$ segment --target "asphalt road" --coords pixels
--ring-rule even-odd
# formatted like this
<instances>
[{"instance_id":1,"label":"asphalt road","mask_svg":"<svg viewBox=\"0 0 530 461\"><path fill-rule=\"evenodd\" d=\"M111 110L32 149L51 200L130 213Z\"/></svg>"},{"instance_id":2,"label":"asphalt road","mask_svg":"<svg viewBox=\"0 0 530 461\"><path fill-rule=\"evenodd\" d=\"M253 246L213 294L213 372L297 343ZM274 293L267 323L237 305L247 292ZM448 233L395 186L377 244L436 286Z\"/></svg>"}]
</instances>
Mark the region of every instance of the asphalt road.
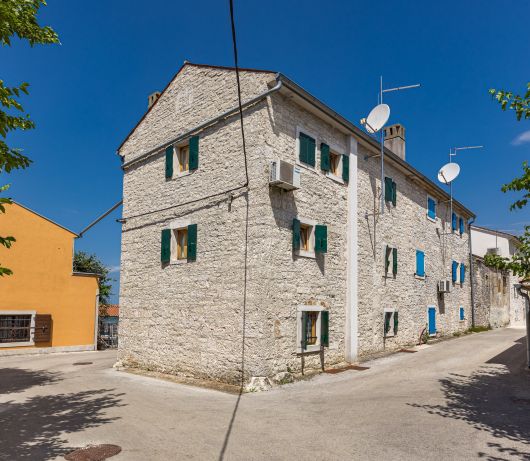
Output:
<instances>
[{"instance_id":1,"label":"asphalt road","mask_svg":"<svg viewBox=\"0 0 530 461\"><path fill-rule=\"evenodd\" d=\"M8 357L0 359L0 460L42 460L59 459L73 449L91 444L108 443L120 445L124 451L111 460L300 460L408 460L443 459L530 460L530 373L525 368L524 329L502 329L468 336L428 346L413 354L402 353L368 363L369 370L320 375L311 380L283 386L268 392L238 396L173 383L114 370L115 353L111 351L53 355ZM80 362L93 362L85 365L73 365Z\"/></svg>"}]
</instances>

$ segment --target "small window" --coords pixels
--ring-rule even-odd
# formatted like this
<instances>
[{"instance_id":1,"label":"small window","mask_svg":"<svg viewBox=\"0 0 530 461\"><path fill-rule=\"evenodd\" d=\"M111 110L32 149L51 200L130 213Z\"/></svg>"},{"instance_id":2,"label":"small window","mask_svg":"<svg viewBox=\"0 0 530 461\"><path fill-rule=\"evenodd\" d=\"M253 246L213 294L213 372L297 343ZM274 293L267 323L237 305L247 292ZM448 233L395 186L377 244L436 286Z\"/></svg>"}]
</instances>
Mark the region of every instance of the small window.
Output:
<instances>
[{"instance_id":1,"label":"small window","mask_svg":"<svg viewBox=\"0 0 530 461\"><path fill-rule=\"evenodd\" d=\"M300 250L308 252L311 251L311 243L313 230L313 226L306 224L301 224L300 227Z\"/></svg>"},{"instance_id":2,"label":"small window","mask_svg":"<svg viewBox=\"0 0 530 461\"><path fill-rule=\"evenodd\" d=\"M385 276L387 277L390 271L394 277L397 275L398 267L398 261L397 248L388 246L385 247ZM392 266L389 265L392 264Z\"/></svg>"},{"instance_id":3,"label":"small window","mask_svg":"<svg viewBox=\"0 0 530 461\"><path fill-rule=\"evenodd\" d=\"M324 347L329 347L329 311L316 306L301 306L298 310L298 322L297 335L298 343L297 352L300 353L317 351Z\"/></svg>"},{"instance_id":4,"label":"small window","mask_svg":"<svg viewBox=\"0 0 530 461\"><path fill-rule=\"evenodd\" d=\"M342 155L337 154L333 152L330 152L330 170L331 174L337 177L342 177L342 169L341 165Z\"/></svg>"},{"instance_id":5,"label":"small window","mask_svg":"<svg viewBox=\"0 0 530 461\"><path fill-rule=\"evenodd\" d=\"M434 220L436 219L436 201L433 197L428 197L427 202L427 215L429 219Z\"/></svg>"},{"instance_id":6,"label":"small window","mask_svg":"<svg viewBox=\"0 0 530 461\"><path fill-rule=\"evenodd\" d=\"M174 230L176 238L176 260L186 260L188 255L188 230L187 228L188 227Z\"/></svg>"},{"instance_id":7,"label":"small window","mask_svg":"<svg viewBox=\"0 0 530 461\"><path fill-rule=\"evenodd\" d=\"M299 256L314 258L316 257L316 253L327 253L327 226L318 224L316 222L302 218L294 218L293 221L292 247L295 254Z\"/></svg>"},{"instance_id":8,"label":"small window","mask_svg":"<svg viewBox=\"0 0 530 461\"><path fill-rule=\"evenodd\" d=\"M189 145L184 145L186 146L182 146L177 149L177 156L178 170L180 174L184 173L189 172Z\"/></svg>"},{"instance_id":9,"label":"small window","mask_svg":"<svg viewBox=\"0 0 530 461\"><path fill-rule=\"evenodd\" d=\"M12 343L31 342L31 327L32 315L0 315L0 343Z\"/></svg>"},{"instance_id":10,"label":"small window","mask_svg":"<svg viewBox=\"0 0 530 461\"><path fill-rule=\"evenodd\" d=\"M396 335L398 331L398 312L393 308L386 308L384 311L384 328L383 326L384 337L392 337Z\"/></svg>"},{"instance_id":11,"label":"small window","mask_svg":"<svg viewBox=\"0 0 530 461\"><path fill-rule=\"evenodd\" d=\"M459 319L460 321L464 321L465 319L465 314L464 307L460 307L459 312Z\"/></svg>"}]
</instances>

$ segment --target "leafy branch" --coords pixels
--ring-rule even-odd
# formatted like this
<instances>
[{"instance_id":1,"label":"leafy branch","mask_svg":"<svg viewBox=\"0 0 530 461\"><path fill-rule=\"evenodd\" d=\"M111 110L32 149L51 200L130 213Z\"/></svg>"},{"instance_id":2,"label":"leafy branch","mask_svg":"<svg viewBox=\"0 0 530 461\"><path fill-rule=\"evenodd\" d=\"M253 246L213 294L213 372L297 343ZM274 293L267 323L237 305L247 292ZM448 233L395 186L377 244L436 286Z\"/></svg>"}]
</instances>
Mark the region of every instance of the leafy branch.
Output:
<instances>
[{"instance_id":1,"label":"leafy branch","mask_svg":"<svg viewBox=\"0 0 530 461\"><path fill-rule=\"evenodd\" d=\"M509 270L515 275L525 278L530 277L530 225L525 227L525 231L523 235L519 237L520 245L516 254L512 255L512 258L507 258L496 255L488 254L484 257L484 262L486 266L501 270Z\"/></svg>"},{"instance_id":2,"label":"leafy branch","mask_svg":"<svg viewBox=\"0 0 530 461\"><path fill-rule=\"evenodd\" d=\"M526 119L530 119L530 81L527 84L527 89L524 96L516 95L510 91L491 89L489 91L490 95L501 105L502 110L506 110L508 108L515 111L518 122L523 118Z\"/></svg>"},{"instance_id":3,"label":"leafy branch","mask_svg":"<svg viewBox=\"0 0 530 461\"><path fill-rule=\"evenodd\" d=\"M525 191L523 198L518 200L510 206L510 210L521 209L526 206L530 198L530 168L527 161L523 162L523 175L514 179L508 184L504 184L501 188L502 192L514 191L515 192Z\"/></svg>"}]
</instances>

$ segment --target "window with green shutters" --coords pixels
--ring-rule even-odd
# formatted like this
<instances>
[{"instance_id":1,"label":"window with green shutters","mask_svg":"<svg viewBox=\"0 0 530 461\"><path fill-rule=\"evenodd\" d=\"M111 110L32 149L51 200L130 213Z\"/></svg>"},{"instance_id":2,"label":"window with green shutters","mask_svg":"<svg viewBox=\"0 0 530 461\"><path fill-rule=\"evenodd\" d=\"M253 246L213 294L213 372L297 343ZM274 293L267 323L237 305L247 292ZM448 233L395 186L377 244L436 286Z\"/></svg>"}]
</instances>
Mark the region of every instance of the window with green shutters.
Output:
<instances>
[{"instance_id":1,"label":"window with green shutters","mask_svg":"<svg viewBox=\"0 0 530 461\"><path fill-rule=\"evenodd\" d=\"M300 131L299 136L299 162L315 167L315 159L316 143L315 139L308 135Z\"/></svg>"},{"instance_id":2,"label":"window with green shutters","mask_svg":"<svg viewBox=\"0 0 530 461\"><path fill-rule=\"evenodd\" d=\"M317 253L326 253L328 244L327 241L327 225L317 224L313 221L300 218L294 218L292 225L292 249L296 255L301 256L314 258Z\"/></svg>"},{"instance_id":3,"label":"window with green shutters","mask_svg":"<svg viewBox=\"0 0 530 461\"><path fill-rule=\"evenodd\" d=\"M187 144L168 146L165 151L165 175L166 179L172 179L173 177L186 175L191 171L197 170L199 165L199 136L192 136L189 139Z\"/></svg>"},{"instance_id":4,"label":"window with green shutters","mask_svg":"<svg viewBox=\"0 0 530 461\"><path fill-rule=\"evenodd\" d=\"M395 336L398 331L398 313L396 309L390 308L384 308L383 325L383 335L385 338Z\"/></svg>"},{"instance_id":5,"label":"window with green shutters","mask_svg":"<svg viewBox=\"0 0 530 461\"><path fill-rule=\"evenodd\" d=\"M197 224L191 224L181 227L177 227L170 229L163 229L161 233L161 262L164 264L196 261L197 255Z\"/></svg>"},{"instance_id":6,"label":"window with green shutters","mask_svg":"<svg viewBox=\"0 0 530 461\"><path fill-rule=\"evenodd\" d=\"M298 309L297 344L297 353L314 352L318 351L325 347L329 347L329 311L320 308L315 306L302 306Z\"/></svg>"}]
</instances>

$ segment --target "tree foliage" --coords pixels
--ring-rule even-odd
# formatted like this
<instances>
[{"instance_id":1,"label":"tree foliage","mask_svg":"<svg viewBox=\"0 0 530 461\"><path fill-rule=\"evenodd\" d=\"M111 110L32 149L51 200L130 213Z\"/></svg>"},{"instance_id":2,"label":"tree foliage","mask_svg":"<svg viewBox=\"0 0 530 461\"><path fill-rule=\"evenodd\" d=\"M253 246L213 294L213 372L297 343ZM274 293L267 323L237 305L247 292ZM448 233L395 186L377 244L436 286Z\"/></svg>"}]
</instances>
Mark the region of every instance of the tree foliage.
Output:
<instances>
[{"instance_id":1,"label":"tree foliage","mask_svg":"<svg viewBox=\"0 0 530 461\"><path fill-rule=\"evenodd\" d=\"M525 227L525 231L523 235L519 237L521 244L516 254L515 254L510 258L501 257L497 255L489 254L485 256L484 261L487 266L502 270L508 270L524 279L530 278L530 225Z\"/></svg>"},{"instance_id":2,"label":"tree foliage","mask_svg":"<svg viewBox=\"0 0 530 461\"><path fill-rule=\"evenodd\" d=\"M527 84L527 90L523 96L513 94L513 92L504 90L490 89L489 92L492 96L501 106L502 110L511 109L509 110L514 110L518 121L522 119L530 119L530 81Z\"/></svg>"},{"instance_id":3,"label":"tree foliage","mask_svg":"<svg viewBox=\"0 0 530 461\"><path fill-rule=\"evenodd\" d=\"M523 164L523 175L514 179L509 183L503 185L501 190L504 192L512 191L517 192L524 192L523 198L519 199L510 206L510 210L521 209L528 204L528 202L530 199L530 168L526 160Z\"/></svg>"},{"instance_id":4,"label":"tree foliage","mask_svg":"<svg viewBox=\"0 0 530 461\"><path fill-rule=\"evenodd\" d=\"M74 272L78 272L98 274L100 276L98 280L99 290L99 299L100 305L106 305L110 303L110 298L112 287L112 283L113 279L109 277L109 270L99 259L95 254L88 254L82 251L76 251L74 255L73 266Z\"/></svg>"},{"instance_id":5,"label":"tree foliage","mask_svg":"<svg viewBox=\"0 0 530 461\"><path fill-rule=\"evenodd\" d=\"M28 83L24 82L15 86L8 86L0 78L0 173L9 173L15 169L23 169L29 166L31 162L28 156L23 154L21 149L8 146L6 138L9 132L17 130L27 130L35 128L35 124L25 112L19 100L23 94L28 95ZM50 44L59 42L58 36L50 26L39 26L36 18L39 8L47 3L43 0L0 0L0 45L5 46L11 46L12 37L16 36L21 40L27 40L32 47L37 44ZM9 248L17 240L12 236L0 237L0 245ZM0 201L0 213L5 213L4 205L12 203L10 198L4 196ZM0 265L0 276L11 275L13 271ZM9 185L0 186L0 193L8 191Z\"/></svg>"}]
</instances>

